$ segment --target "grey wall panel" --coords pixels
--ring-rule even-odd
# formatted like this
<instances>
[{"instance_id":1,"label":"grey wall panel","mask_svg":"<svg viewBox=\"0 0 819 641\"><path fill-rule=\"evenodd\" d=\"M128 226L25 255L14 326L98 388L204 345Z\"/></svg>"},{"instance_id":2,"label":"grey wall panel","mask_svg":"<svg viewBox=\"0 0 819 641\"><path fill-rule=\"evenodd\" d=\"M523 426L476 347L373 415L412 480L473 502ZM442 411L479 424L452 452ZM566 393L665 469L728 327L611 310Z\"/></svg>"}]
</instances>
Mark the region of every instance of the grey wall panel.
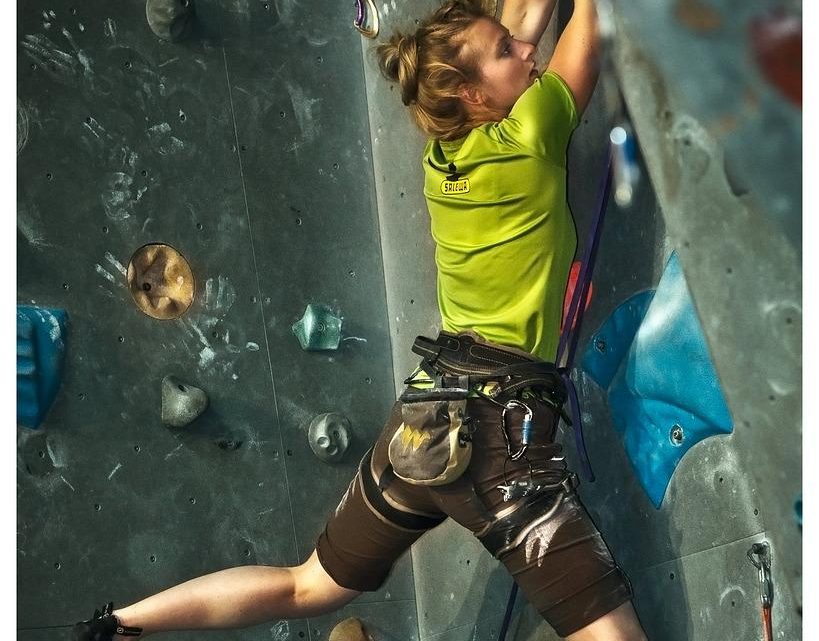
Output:
<instances>
[{"instance_id":1,"label":"grey wall panel","mask_svg":"<svg viewBox=\"0 0 819 641\"><path fill-rule=\"evenodd\" d=\"M649 568L634 575L635 581L646 587L638 594L635 604L649 637L671 641L695 641L764 639L761 625L759 588L756 570L746 558L746 552L753 543L767 538L767 532L753 537L737 539L726 546L687 556ZM776 639L801 639L801 624L793 615L787 602L775 600L772 616ZM784 574L776 571L778 552L773 550L774 581L784 579Z\"/></svg>"},{"instance_id":2,"label":"grey wall panel","mask_svg":"<svg viewBox=\"0 0 819 641\"><path fill-rule=\"evenodd\" d=\"M65 307L71 316L65 376L60 394L40 432L18 429L18 625L28 627L72 622L111 597L121 604L198 574L241 563L292 564L306 557L355 470L356 463L379 431L392 401L391 367L361 65L359 43L349 10L281 3L224 3L197 2L200 20L194 38L176 46L157 40L146 27L143 2L54 7L22 7L18 27L19 97L28 121L28 138L18 158L18 302ZM123 273L132 252L144 242L171 243L189 259L197 280L195 304L181 321L157 321L141 314L131 302ZM310 301L331 303L345 318L345 339L338 353L304 353L289 328ZM169 372L209 392L210 409L187 429L172 431L160 425L160 379ZM347 414L353 425L353 444L341 465L319 464L308 447L306 429L315 414L333 410ZM412 570L406 557L383 590L361 600L413 603ZM230 638L283 638L282 621L231 634ZM307 621L286 623L293 639L312 635ZM416 634L414 606L403 605L410 635ZM54 606L45 611L32 605L45 599Z\"/></svg>"}]
</instances>

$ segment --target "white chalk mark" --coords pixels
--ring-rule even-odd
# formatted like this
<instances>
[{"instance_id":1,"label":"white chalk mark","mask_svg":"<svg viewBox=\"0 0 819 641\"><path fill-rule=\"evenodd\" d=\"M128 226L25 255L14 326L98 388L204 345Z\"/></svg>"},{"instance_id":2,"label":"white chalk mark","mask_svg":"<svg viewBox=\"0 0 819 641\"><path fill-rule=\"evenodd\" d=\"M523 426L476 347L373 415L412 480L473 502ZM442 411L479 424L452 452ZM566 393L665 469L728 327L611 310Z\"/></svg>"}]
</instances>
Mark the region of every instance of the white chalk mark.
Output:
<instances>
[{"instance_id":1,"label":"white chalk mark","mask_svg":"<svg viewBox=\"0 0 819 641\"><path fill-rule=\"evenodd\" d=\"M126 269L110 252L106 252L105 255L106 260L112 265L124 276L126 276Z\"/></svg>"},{"instance_id":2,"label":"white chalk mark","mask_svg":"<svg viewBox=\"0 0 819 641\"><path fill-rule=\"evenodd\" d=\"M246 345L246 349L249 351L253 351L255 352L260 350L260 346L257 343L253 342L248 342Z\"/></svg>"},{"instance_id":3,"label":"white chalk mark","mask_svg":"<svg viewBox=\"0 0 819 641\"><path fill-rule=\"evenodd\" d=\"M307 97L302 88L287 81L286 86L288 91L300 131L304 140L301 144L295 143L297 148L308 142L315 140L318 136L320 132L320 127L318 122L319 114L320 99Z\"/></svg>"},{"instance_id":4,"label":"white chalk mark","mask_svg":"<svg viewBox=\"0 0 819 641\"><path fill-rule=\"evenodd\" d=\"M739 592L743 598L746 596L746 592L741 586L737 585L730 585L724 589L720 595L719 603L721 605L728 595L732 592Z\"/></svg>"},{"instance_id":5,"label":"white chalk mark","mask_svg":"<svg viewBox=\"0 0 819 641\"><path fill-rule=\"evenodd\" d=\"M174 57L163 62L158 65L160 68L168 64L175 62L179 60L179 57Z\"/></svg>"},{"instance_id":6,"label":"white chalk mark","mask_svg":"<svg viewBox=\"0 0 819 641\"><path fill-rule=\"evenodd\" d=\"M52 19L56 19L56 13L52 10L50 10L48 14Z\"/></svg>"},{"instance_id":7,"label":"white chalk mark","mask_svg":"<svg viewBox=\"0 0 819 641\"><path fill-rule=\"evenodd\" d=\"M346 337L342 339L342 341L346 341L353 340L358 342L362 342L366 343L369 341L365 338L361 337L349 336L351 337Z\"/></svg>"},{"instance_id":8,"label":"white chalk mark","mask_svg":"<svg viewBox=\"0 0 819 641\"><path fill-rule=\"evenodd\" d=\"M111 282L116 283L114 276L104 269L100 264L96 264L95 267L96 271L102 276Z\"/></svg>"},{"instance_id":9,"label":"white chalk mark","mask_svg":"<svg viewBox=\"0 0 819 641\"><path fill-rule=\"evenodd\" d=\"M181 448L184 446L181 442L176 448L167 454L164 458L164 460L168 460L178 453Z\"/></svg>"},{"instance_id":10,"label":"white chalk mark","mask_svg":"<svg viewBox=\"0 0 819 641\"><path fill-rule=\"evenodd\" d=\"M105 23L104 30L104 34L108 37L112 39L116 39L117 30L115 21L111 18L107 18Z\"/></svg>"},{"instance_id":11,"label":"white chalk mark","mask_svg":"<svg viewBox=\"0 0 819 641\"><path fill-rule=\"evenodd\" d=\"M114 172L108 176L108 191L99 195L108 218L115 221L119 221L124 220L130 217L130 213L133 208L133 200L131 196L131 186L134 178L122 172Z\"/></svg>"},{"instance_id":12,"label":"white chalk mark","mask_svg":"<svg viewBox=\"0 0 819 641\"><path fill-rule=\"evenodd\" d=\"M72 491L76 492L75 488L61 475L60 478Z\"/></svg>"},{"instance_id":13,"label":"white chalk mark","mask_svg":"<svg viewBox=\"0 0 819 641\"><path fill-rule=\"evenodd\" d=\"M83 24L82 23L78 23L78 25L79 31L84 32L85 30L85 28Z\"/></svg>"},{"instance_id":14,"label":"white chalk mark","mask_svg":"<svg viewBox=\"0 0 819 641\"><path fill-rule=\"evenodd\" d=\"M288 621L284 620L276 623L270 630L272 637L272 641L288 641L290 638L290 630Z\"/></svg>"}]
</instances>

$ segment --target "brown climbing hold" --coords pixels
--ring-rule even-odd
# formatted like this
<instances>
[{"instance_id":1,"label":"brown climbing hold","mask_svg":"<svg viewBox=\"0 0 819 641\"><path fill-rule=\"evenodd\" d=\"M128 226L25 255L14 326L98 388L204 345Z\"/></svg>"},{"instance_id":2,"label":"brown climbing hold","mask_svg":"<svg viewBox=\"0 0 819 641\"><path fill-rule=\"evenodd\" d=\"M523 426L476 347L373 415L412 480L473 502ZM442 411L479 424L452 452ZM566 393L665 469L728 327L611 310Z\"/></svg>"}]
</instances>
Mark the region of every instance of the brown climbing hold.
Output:
<instances>
[{"instance_id":1,"label":"brown climbing hold","mask_svg":"<svg viewBox=\"0 0 819 641\"><path fill-rule=\"evenodd\" d=\"M789 100L795 105L802 108L802 18L782 9L778 9L756 17L749 25L749 35L754 58L763 76Z\"/></svg>"},{"instance_id":2,"label":"brown climbing hold","mask_svg":"<svg viewBox=\"0 0 819 641\"><path fill-rule=\"evenodd\" d=\"M703 34L713 32L719 29L723 23L723 19L720 13L701 0L677 0L675 7L675 14L678 21L691 30L697 33Z\"/></svg>"},{"instance_id":3,"label":"brown climbing hold","mask_svg":"<svg viewBox=\"0 0 819 641\"><path fill-rule=\"evenodd\" d=\"M158 319L174 319L183 315L192 304L194 293L194 279L192 271L186 259L173 247L163 244L148 244L137 250L132 257L127 270L128 285L135 303L145 314Z\"/></svg>"},{"instance_id":4,"label":"brown climbing hold","mask_svg":"<svg viewBox=\"0 0 819 641\"><path fill-rule=\"evenodd\" d=\"M328 641L372 641L370 636L366 632L361 621L357 618L351 617L340 622L334 627L329 636Z\"/></svg>"}]
</instances>

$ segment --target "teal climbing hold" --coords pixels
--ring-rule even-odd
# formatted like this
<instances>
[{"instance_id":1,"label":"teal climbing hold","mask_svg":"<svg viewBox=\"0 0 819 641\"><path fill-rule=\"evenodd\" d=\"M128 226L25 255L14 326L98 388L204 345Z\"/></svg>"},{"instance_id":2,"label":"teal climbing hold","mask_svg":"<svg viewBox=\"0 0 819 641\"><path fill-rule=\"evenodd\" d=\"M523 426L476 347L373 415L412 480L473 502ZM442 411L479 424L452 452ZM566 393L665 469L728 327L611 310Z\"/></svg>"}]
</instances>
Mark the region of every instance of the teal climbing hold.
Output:
<instances>
[{"instance_id":1,"label":"teal climbing hold","mask_svg":"<svg viewBox=\"0 0 819 641\"><path fill-rule=\"evenodd\" d=\"M17 305L17 423L32 429L39 427L56 396L60 386L65 349L65 338L67 323L67 313L63 310Z\"/></svg>"},{"instance_id":2,"label":"teal climbing hold","mask_svg":"<svg viewBox=\"0 0 819 641\"><path fill-rule=\"evenodd\" d=\"M342 319L333 312L328 306L320 304L308 304L303 316L300 320L293 324L291 329L300 342L302 349L310 351L317 350L337 350L341 341Z\"/></svg>"},{"instance_id":3,"label":"teal climbing hold","mask_svg":"<svg viewBox=\"0 0 819 641\"><path fill-rule=\"evenodd\" d=\"M678 259L675 252L669 260L655 292L638 294L619 306L593 336L583 360L583 367L593 380L608 392L608 402L614 426L621 438L638 480L655 507L659 508L675 469L686 452L704 438L732 433L733 423Z\"/></svg>"}]
</instances>

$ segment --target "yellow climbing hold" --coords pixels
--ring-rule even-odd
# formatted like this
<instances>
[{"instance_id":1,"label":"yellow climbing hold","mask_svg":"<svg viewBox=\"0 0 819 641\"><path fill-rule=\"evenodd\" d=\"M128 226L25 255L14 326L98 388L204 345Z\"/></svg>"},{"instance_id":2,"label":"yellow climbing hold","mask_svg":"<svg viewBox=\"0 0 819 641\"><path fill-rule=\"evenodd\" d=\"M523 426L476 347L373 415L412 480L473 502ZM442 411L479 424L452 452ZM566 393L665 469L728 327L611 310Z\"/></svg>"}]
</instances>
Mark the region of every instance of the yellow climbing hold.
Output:
<instances>
[{"instance_id":1,"label":"yellow climbing hold","mask_svg":"<svg viewBox=\"0 0 819 641\"><path fill-rule=\"evenodd\" d=\"M340 622L334 627L329 636L328 641L372 641L372 639L366 632L361 621L357 618L351 617Z\"/></svg>"}]
</instances>

